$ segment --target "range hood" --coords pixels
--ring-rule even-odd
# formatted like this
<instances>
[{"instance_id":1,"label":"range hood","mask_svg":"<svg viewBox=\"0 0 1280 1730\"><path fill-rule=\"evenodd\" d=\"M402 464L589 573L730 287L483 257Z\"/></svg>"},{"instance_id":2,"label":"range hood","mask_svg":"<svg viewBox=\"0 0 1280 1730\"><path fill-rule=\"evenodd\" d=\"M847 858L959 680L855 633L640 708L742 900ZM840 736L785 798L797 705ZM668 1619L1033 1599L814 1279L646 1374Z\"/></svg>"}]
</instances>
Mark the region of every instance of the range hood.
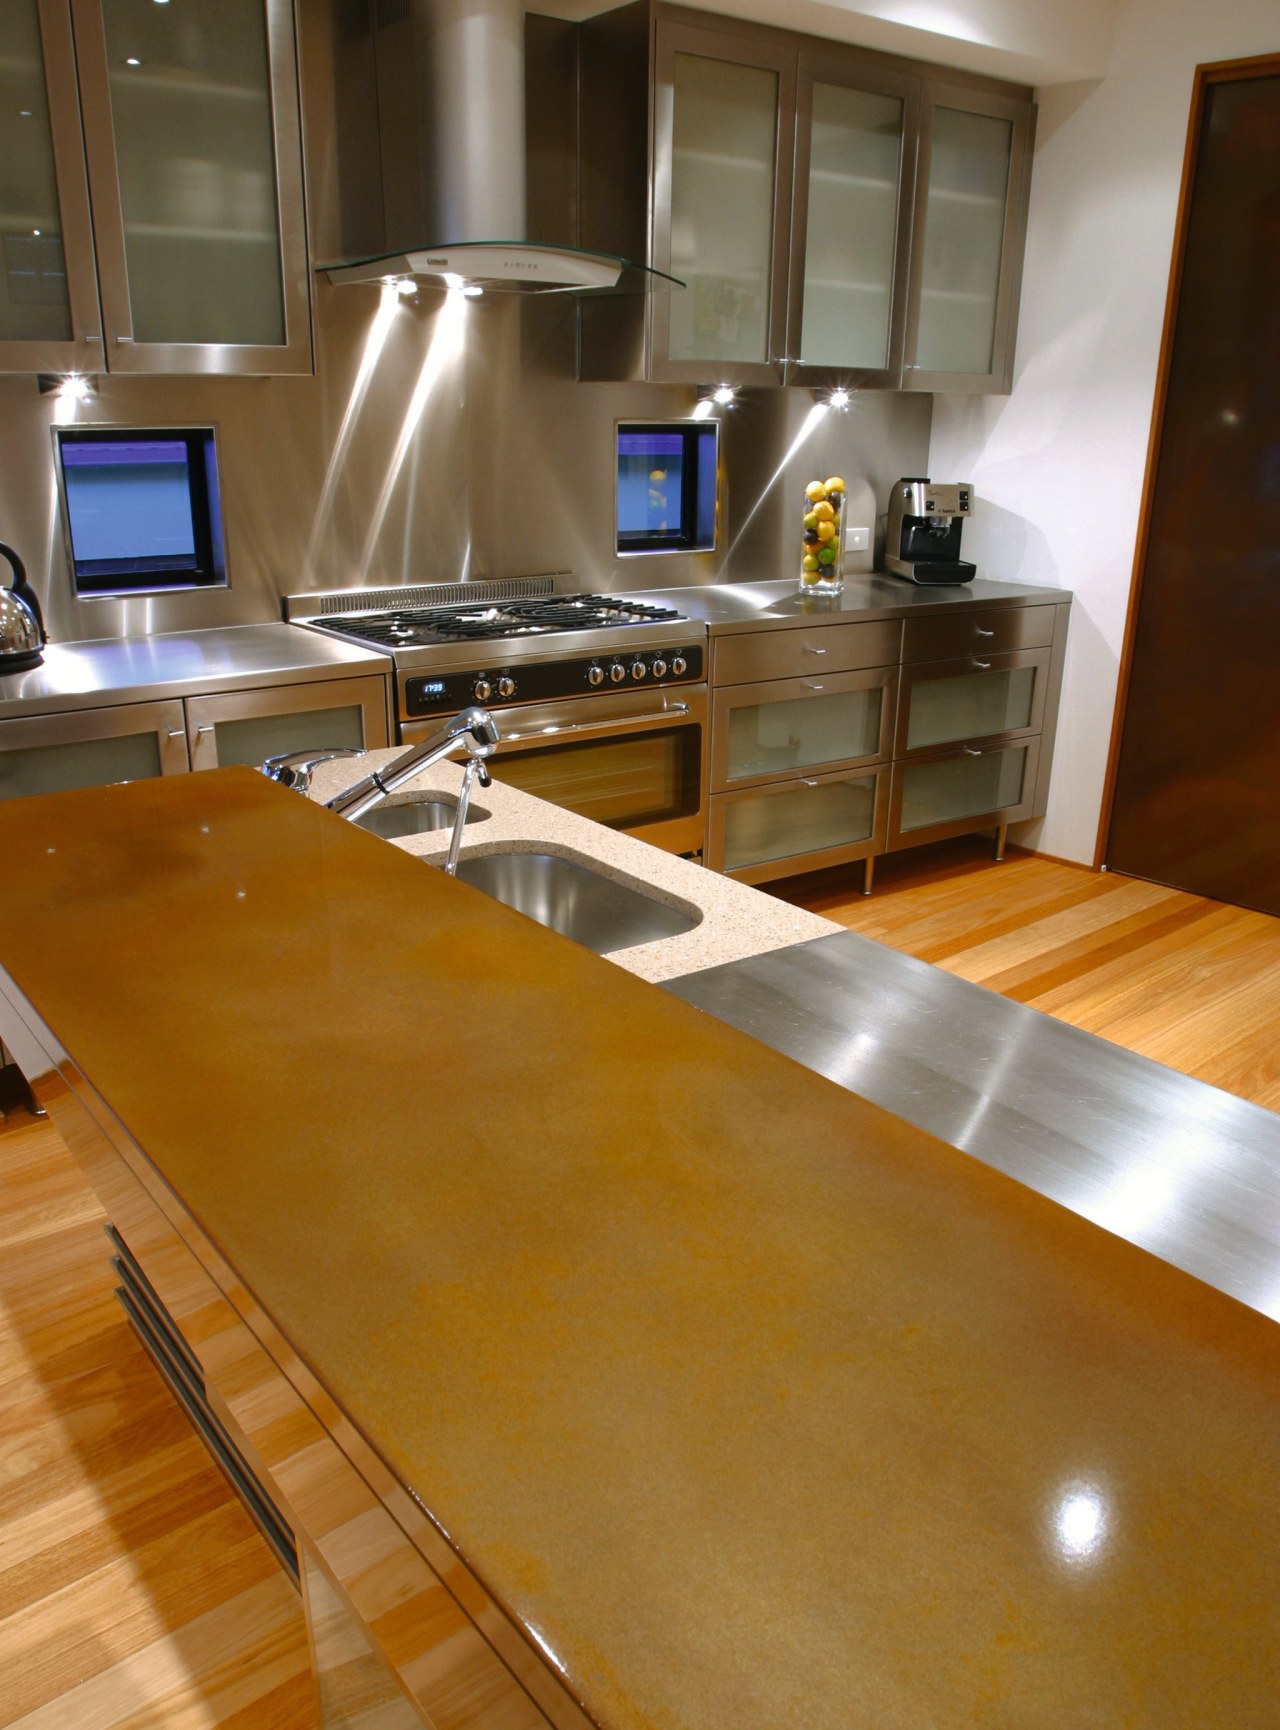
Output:
<instances>
[{"instance_id":1,"label":"range hood","mask_svg":"<svg viewBox=\"0 0 1280 1730\"><path fill-rule=\"evenodd\" d=\"M473 291L611 295L683 286L678 280L620 256L576 247L577 203L563 198L559 209L543 194L544 185L576 186L576 45L572 24L531 16L527 21L521 0L368 0L382 192L384 248L364 247L318 267L334 285L415 279ZM526 70L526 26L555 46L535 69ZM536 129L534 197L528 198L527 118ZM345 55L337 59L338 79L362 57ZM528 238L528 207L534 208L534 233Z\"/></svg>"}]
</instances>

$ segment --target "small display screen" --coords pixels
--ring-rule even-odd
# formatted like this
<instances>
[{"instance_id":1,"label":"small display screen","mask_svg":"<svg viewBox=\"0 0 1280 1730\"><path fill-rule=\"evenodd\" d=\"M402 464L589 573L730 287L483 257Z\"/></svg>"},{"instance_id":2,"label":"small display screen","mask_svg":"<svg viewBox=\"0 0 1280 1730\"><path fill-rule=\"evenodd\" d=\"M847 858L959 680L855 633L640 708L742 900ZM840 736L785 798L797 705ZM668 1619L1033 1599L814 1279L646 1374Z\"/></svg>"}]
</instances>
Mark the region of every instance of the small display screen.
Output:
<instances>
[{"instance_id":1,"label":"small display screen","mask_svg":"<svg viewBox=\"0 0 1280 1730\"><path fill-rule=\"evenodd\" d=\"M715 547L719 423L692 420L648 423L620 423L617 430L617 552L621 554L708 551Z\"/></svg>"},{"instance_id":2,"label":"small display screen","mask_svg":"<svg viewBox=\"0 0 1280 1730\"><path fill-rule=\"evenodd\" d=\"M155 432L59 428L56 433L63 508L76 594L87 596L134 594L226 583L216 464L211 428Z\"/></svg>"},{"instance_id":3,"label":"small display screen","mask_svg":"<svg viewBox=\"0 0 1280 1730\"><path fill-rule=\"evenodd\" d=\"M680 523L684 458L684 441L681 435L668 433L628 433L620 431L618 438L618 535L666 533L677 531Z\"/></svg>"}]
</instances>

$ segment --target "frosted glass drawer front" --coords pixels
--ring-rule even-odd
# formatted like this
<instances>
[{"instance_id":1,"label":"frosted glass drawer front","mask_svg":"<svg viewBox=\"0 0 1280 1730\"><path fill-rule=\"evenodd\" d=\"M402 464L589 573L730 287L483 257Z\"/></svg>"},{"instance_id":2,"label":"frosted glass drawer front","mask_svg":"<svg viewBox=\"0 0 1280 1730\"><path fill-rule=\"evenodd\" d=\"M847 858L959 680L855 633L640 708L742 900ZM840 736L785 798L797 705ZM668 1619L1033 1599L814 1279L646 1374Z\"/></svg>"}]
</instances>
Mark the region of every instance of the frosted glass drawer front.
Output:
<instances>
[{"instance_id":1,"label":"frosted glass drawer front","mask_svg":"<svg viewBox=\"0 0 1280 1730\"><path fill-rule=\"evenodd\" d=\"M721 360L765 363L769 358L769 339L779 78L774 70L680 52L675 57L671 193L671 272L687 284L687 291L671 296L669 355L674 360Z\"/></svg>"},{"instance_id":2,"label":"frosted glass drawer front","mask_svg":"<svg viewBox=\"0 0 1280 1730\"><path fill-rule=\"evenodd\" d=\"M904 674L901 701L903 716L900 725L898 755L940 745L1038 730L1042 722L1048 651L1032 651L1020 654L994 657L984 665L975 660L938 663L926 668L912 669Z\"/></svg>"},{"instance_id":3,"label":"frosted glass drawer front","mask_svg":"<svg viewBox=\"0 0 1280 1730\"><path fill-rule=\"evenodd\" d=\"M303 749L348 748L358 750L363 747L362 713L358 704L286 715L257 715L212 724L212 732L218 766L244 765L258 767L270 756Z\"/></svg>"},{"instance_id":4,"label":"frosted glass drawer front","mask_svg":"<svg viewBox=\"0 0 1280 1730\"><path fill-rule=\"evenodd\" d=\"M861 856L876 849L878 775L835 777L772 786L747 793L712 798L711 867L728 872L750 874L754 881Z\"/></svg>"},{"instance_id":5,"label":"frosted glass drawer front","mask_svg":"<svg viewBox=\"0 0 1280 1730\"><path fill-rule=\"evenodd\" d=\"M188 765L181 703L168 701L0 721L0 800L106 785L186 771Z\"/></svg>"},{"instance_id":6,"label":"frosted glass drawer front","mask_svg":"<svg viewBox=\"0 0 1280 1730\"><path fill-rule=\"evenodd\" d=\"M889 691L896 679L895 669L878 669L872 672L844 674L827 678L780 680L718 692L714 699L712 785L720 789L809 769L832 767L887 755L892 707Z\"/></svg>"},{"instance_id":7,"label":"frosted glass drawer front","mask_svg":"<svg viewBox=\"0 0 1280 1730\"><path fill-rule=\"evenodd\" d=\"M924 838L925 830L938 839L973 828L975 819L989 817L993 823L1014 820L1032 813L1040 741L1029 740L1021 744L985 751L961 751L918 762L895 765L895 780L890 817L890 848Z\"/></svg>"}]
</instances>

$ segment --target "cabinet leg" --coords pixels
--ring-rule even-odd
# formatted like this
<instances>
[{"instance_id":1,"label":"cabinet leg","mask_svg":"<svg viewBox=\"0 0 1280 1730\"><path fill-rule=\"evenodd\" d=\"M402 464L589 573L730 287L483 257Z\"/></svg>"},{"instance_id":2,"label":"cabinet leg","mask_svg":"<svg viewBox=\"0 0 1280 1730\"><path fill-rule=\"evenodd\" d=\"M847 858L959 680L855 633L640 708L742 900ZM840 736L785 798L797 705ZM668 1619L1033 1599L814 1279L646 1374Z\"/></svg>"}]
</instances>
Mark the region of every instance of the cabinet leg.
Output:
<instances>
[{"instance_id":1,"label":"cabinet leg","mask_svg":"<svg viewBox=\"0 0 1280 1730\"><path fill-rule=\"evenodd\" d=\"M1005 855L1005 849L1007 834L1007 824L999 824L996 829L993 856L995 862L1003 862Z\"/></svg>"},{"instance_id":2,"label":"cabinet leg","mask_svg":"<svg viewBox=\"0 0 1280 1730\"><path fill-rule=\"evenodd\" d=\"M862 894L869 897L872 893L874 870L874 857L869 855L863 860L863 879Z\"/></svg>"}]
</instances>

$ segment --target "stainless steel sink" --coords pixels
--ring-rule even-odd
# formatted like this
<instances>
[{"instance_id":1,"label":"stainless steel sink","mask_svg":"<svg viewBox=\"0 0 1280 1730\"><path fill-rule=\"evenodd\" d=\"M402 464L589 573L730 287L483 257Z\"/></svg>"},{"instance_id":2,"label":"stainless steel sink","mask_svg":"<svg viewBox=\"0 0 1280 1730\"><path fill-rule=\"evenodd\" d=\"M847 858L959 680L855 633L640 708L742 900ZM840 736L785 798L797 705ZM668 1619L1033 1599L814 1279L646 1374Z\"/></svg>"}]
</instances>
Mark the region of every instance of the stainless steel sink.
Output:
<instances>
[{"instance_id":1,"label":"stainless steel sink","mask_svg":"<svg viewBox=\"0 0 1280 1730\"><path fill-rule=\"evenodd\" d=\"M527 916L599 954L656 941L689 931L701 922L701 913L686 911L667 904L561 855L504 851L460 860L456 876Z\"/></svg>"},{"instance_id":2,"label":"stainless steel sink","mask_svg":"<svg viewBox=\"0 0 1280 1730\"><path fill-rule=\"evenodd\" d=\"M452 828L456 814L456 804L450 800L432 799L411 799L398 803L380 803L353 820L355 824L380 837L389 839ZM488 818L489 812L473 805L467 815L467 825Z\"/></svg>"}]
</instances>

